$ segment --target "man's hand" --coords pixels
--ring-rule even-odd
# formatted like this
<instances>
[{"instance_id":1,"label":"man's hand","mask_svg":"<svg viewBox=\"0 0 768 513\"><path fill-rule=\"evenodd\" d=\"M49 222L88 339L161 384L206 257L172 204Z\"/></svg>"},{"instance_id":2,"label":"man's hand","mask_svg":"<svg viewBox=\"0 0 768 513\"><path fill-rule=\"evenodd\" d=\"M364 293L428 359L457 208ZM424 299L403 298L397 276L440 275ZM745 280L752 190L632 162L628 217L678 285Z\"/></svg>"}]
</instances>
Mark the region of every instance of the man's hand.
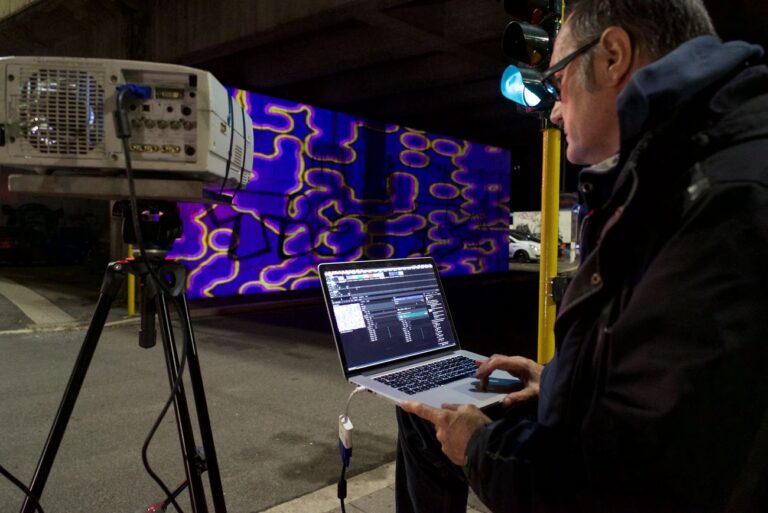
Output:
<instances>
[{"instance_id":1,"label":"man's hand","mask_svg":"<svg viewBox=\"0 0 768 513\"><path fill-rule=\"evenodd\" d=\"M539 395L539 390L540 378L543 366L529 359L517 356L494 355L484 362L478 362L478 369L476 377L481 380L483 388L487 386L489 377L492 372L497 369L504 370L517 377L523 382L524 386L523 388L507 395L502 401L502 405L505 407L537 399Z\"/></svg>"},{"instance_id":2,"label":"man's hand","mask_svg":"<svg viewBox=\"0 0 768 513\"><path fill-rule=\"evenodd\" d=\"M403 410L416 415L434 424L438 441L442 444L442 450L454 464L461 465L465 464L465 454L467 445L473 433L478 429L492 420L482 413L477 407L470 405L444 404L440 409L418 402L405 401L399 405Z\"/></svg>"}]
</instances>

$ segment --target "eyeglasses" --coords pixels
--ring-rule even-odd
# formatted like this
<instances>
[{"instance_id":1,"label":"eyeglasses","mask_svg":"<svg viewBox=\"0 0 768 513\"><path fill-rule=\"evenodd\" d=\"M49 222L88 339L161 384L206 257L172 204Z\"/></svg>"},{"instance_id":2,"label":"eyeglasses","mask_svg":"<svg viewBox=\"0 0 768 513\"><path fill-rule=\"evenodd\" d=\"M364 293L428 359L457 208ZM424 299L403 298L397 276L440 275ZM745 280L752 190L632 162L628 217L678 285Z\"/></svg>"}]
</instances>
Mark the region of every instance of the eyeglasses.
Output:
<instances>
[{"instance_id":1,"label":"eyeglasses","mask_svg":"<svg viewBox=\"0 0 768 513\"><path fill-rule=\"evenodd\" d=\"M560 81L553 76L563 70L574 60L579 56L585 53L599 43L601 37L597 37L574 51L543 72L541 76L541 81L548 93L552 96L555 101L560 101Z\"/></svg>"},{"instance_id":2,"label":"eyeglasses","mask_svg":"<svg viewBox=\"0 0 768 513\"><path fill-rule=\"evenodd\" d=\"M533 68L519 67L512 65L507 67L503 74L501 84L501 91L503 95L512 101L525 107L537 110L543 110L551 107L554 102L560 100L560 86L559 81L554 75L562 70L575 59L592 48L601 40L599 36L574 51L543 72Z\"/></svg>"}]
</instances>

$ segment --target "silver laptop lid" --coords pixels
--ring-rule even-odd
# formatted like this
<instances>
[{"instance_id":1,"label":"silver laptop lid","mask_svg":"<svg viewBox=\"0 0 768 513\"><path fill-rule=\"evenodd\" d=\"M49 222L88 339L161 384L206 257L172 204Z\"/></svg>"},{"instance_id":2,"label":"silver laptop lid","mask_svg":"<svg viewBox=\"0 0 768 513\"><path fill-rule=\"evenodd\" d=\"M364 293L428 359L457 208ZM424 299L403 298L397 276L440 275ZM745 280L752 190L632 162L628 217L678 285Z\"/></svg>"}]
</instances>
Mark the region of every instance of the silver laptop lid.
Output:
<instances>
[{"instance_id":1,"label":"silver laptop lid","mask_svg":"<svg viewBox=\"0 0 768 513\"><path fill-rule=\"evenodd\" d=\"M347 378L367 371L460 348L434 260L428 257L415 258L321 264L318 268L322 287L342 368Z\"/></svg>"}]
</instances>

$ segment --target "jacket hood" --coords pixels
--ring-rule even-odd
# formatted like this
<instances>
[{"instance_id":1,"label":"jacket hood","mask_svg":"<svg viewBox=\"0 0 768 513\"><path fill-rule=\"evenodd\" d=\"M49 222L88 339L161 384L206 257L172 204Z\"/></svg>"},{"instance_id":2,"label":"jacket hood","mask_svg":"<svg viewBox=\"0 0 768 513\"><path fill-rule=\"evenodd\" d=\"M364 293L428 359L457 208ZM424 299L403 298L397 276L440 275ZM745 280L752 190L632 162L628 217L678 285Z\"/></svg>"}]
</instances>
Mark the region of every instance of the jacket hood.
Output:
<instances>
[{"instance_id":1,"label":"jacket hood","mask_svg":"<svg viewBox=\"0 0 768 513\"><path fill-rule=\"evenodd\" d=\"M632 141L661 120L667 118L671 111L691 100L700 92L733 74L739 66L749 61L756 61L762 57L763 51L761 47L740 41L723 43L716 36L701 36L688 41L660 59L638 70L618 98L622 153L628 150Z\"/></svg>"},{"instance_id":2,"label":"jacket hood","mask_svg":"<svg viewBox=\"0 0 768 513\"><path fill-rule=\"evenodd\" d=\"M762 47L739 41L723 43L716 36L702 36L688 41L660 59L636 71L626 87L617 100L621 139L620 154L612 162L612 166L594 166L583 169L579 175L583 199L589 209L603 205L612 192L620 170L641 137L660 123L669 118L673 111L694 100L699 93L732 77L750 61L757 61L763 54ZM740 72L741 79L733 82L751 84L749 88L762 87L767 82L749 75L767 75L764 65ZM716 94L712 107L715 111L733 109L733 100L740 104L746 97L742 94ZM742 124L743 119L741 115L732 125ZM757 124L765 127L765 118L761 117ZM729 103L718 98L732 98ZM582 186L586 183L590 186L588 191ZM731 91L740 87L732 84ZM718 107L718 103L729 104Z\"/></svg>"}]
</instances>

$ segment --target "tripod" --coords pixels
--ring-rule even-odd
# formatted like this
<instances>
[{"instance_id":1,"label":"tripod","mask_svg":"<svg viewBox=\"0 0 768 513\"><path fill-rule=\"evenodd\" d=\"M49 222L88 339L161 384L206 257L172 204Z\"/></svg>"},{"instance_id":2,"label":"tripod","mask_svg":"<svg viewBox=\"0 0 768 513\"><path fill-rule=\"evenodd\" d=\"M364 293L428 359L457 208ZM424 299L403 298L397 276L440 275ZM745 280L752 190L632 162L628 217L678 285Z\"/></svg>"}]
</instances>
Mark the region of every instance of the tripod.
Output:
<instances>
[{"instance_id":1,"label":"tripod","mask_svg":"<svg viewBox=\"0 0 768 513\"><path fill-rule=\"evenodd\" d=\"M171 501L188 486L193 513L209 513L201 474L207 470L210 489L215 513L227 513L194 336L185 293L186 273L182 264L164 259L174 240L181 235L182 225L177 205L169 202L139 202L141 215L139 223L143 239L147 242L146 259L140 257L108 263L103 280L97 305L29 488L33 496L39 499L41 496L111 307L128 273L137 277L142 292L141 327L138 345L147 348L156 345L155 318L159 319L168 377L173 395L173 404L187 481L171 494ZM186 358L203 449L201 454L196 448L187 399L182 382L179 378L181 367L171 322L169 307L171 303L176 305L185 344L183 357ZM116 202L113 214L123 216L123 238L126 243L134 243L133 226L126 201ZM34 513L36 509L31 499L26 497L20 513Z\"/></svg>"}]
</instances>

